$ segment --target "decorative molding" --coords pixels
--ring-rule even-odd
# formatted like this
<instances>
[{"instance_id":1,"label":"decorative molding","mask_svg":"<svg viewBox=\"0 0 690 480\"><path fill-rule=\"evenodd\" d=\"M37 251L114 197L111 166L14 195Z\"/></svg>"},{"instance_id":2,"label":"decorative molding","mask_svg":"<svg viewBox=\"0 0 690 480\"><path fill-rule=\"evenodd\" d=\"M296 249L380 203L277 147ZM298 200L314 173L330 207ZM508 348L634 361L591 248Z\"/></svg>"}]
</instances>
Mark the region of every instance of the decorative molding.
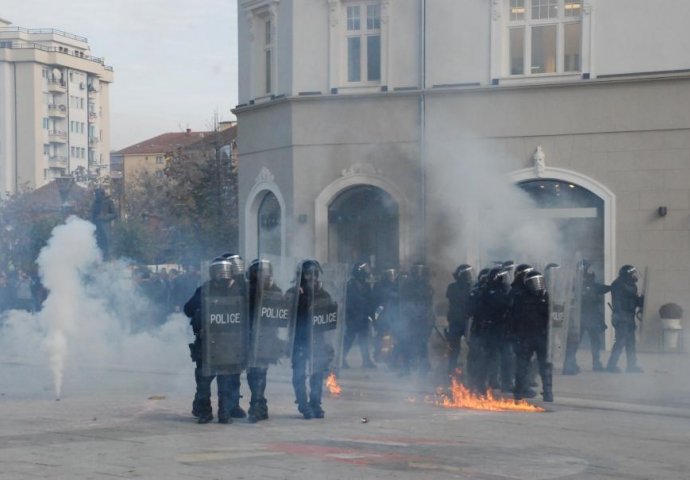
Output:
<instances>
[{"instance_id":1,"label":"decorative molding","mask_svg":"<svg viewBox=\"0 0 690 480\"><path fill-rule=\"evenodd\" d=\"M390 0L381 0L381 8L380 19L382 24L387 24L389 19L390 13Z\"/></svg>"},{"instance_id":2,"label":"decorative molding","mask_svg":"<svg viewBox=\"0 0 690 480\"><path fill-rule=\"evenodd\" d=\"M356 175L370 175L374 176L381 175L381 171L375 168L372 164L366 163L356 163L348 168L341 171L341 176L346 177Z\"/></svg>"},{"instance_id":3,"label":"decorative molding","mask_svg":"<svg viewBox=\"0 0 690 480\"><path fill-rule=\"evenodd\" d=\"M541 145L538 145L536 150L532 157L533 163L534 172L535 176L539 178L543 177L546 169L546 164L545 162L546 158L545 154Z\"/></svg>"},{"instance_id":4,"label":"decorative molding","mask_svg":"<svg viewBox=\"0 0 690 480\"><path fill-rule=\"evenodd\" d=\"M269 169L264 166L259 173L255 180L255 184L266 183L275 183L275 178L273 174L271 173Z\"/></svg>"},{"instance_id":5,"label":"decorative molding","mask_svg":"<svg viewBox=\"0 0 690 480\"><path fill-rule=\"evenodd\" d=\"M255 39L254 24L254 16L252 12L248 10L245 13L245 17L248 24L248 36L251 44L252 43L253 43Z\"/></svg>"},{"instance_id":6,"label":"decorative molding","mask_svg":"<svg viewBox=\"0 0 690 480\"><path fill-rule=\"evenodd\" d=\"M329 6L329 20L331 27L336 27L339 22L339 12L340 0L328 0Z\"/></svg>"},{"instance_id":7,"label":"decorative molding","mask_svg":"<svg viewBox=\"0 0 690 480\"><path fill-rule=\"evenodd\" d=\"M501 11L502 7L501 4L502 0L492 0L491 11L492 21L496 21L500 20L501 16Z\"/></svg>"},{"instance_id":8,"label":"decorative molding","mask_svg":"<svg viewBox=\"0 0 690 480\"><path fill-rule=\"evenodd\" d=\"M586 15L590 15L592 12L594 8L594 4L592 0L585 0L583 6L583 13Z\"/></svg>"}]
</instances>

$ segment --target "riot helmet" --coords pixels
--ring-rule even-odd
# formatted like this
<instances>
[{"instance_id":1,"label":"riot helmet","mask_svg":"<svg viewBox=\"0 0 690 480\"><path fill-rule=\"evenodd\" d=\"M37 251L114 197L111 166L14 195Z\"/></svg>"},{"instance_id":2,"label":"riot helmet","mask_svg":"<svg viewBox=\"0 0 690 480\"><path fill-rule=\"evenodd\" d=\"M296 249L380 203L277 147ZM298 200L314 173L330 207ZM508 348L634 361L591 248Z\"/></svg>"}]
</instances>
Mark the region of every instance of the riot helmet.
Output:
<instances>
[{"instance_id":1,"label":"riot helmet","mask_svg":"<svg viewBox=\"0 0 690 480\"><path fill-rule=\"evenodd\" d=\"M590 263L587 259L583 259L578 262L577 268L583 272L583 273L587 273L590 267Z\"/></svg>"},{"instance_id":2,"label":"riot helmet","mask_svg":"<svg viewBox=\"0 0 690 480\"><path fill-rule=\"evenodd\" d=\"M221 256L213 259L209 267L209 275L211 279L215 281L220 280L230 280L232 277L232 265L230 261L226 259Z\"/></svg>"},{"instance_id":3,"label":"riot helmet","mask_svg":"<svg viewBox=\"0 0 690 480\"><path fill-rule=\"evenodd\" d=\"M251 283L256 284L260 279L262 282L264 287L266 288L271 286L273 282L273 269L270 261L263 259L253 259L246 273L247 280Z\"/></svg>"},{"instance_id":4,"label":"riot helmet","mask_svg":"<svg viewBox=\"0 0 690 480\"><path fill-rule=\"evenodd\" d=\"M364 282L368 280L371 275L371 270L368 263L362 262L354 265L351 273L352 277L359 281Z\"/></svg>"},{"instance_id":5,"label":"riot helmet","mask_svg":"<svg viewBox=\"0 0 690 480\"><path fill-rule=\"evenodd\" d=\"M415 263L417 264L413 264L410 270L413 277L418 278L422 278L426 276L427 271L426 266L422 263Z\"/></svg>"},{"instance_id":6,"label":"riot helmet","mask_svg":"<svg viewBox=\"0 0 690 480\"><path fill-rule=\"evenodd\" d=\"M397 279L397 273L396 269L392 268L388 269L386 269L383 273L383 278L390 283L394 283Z\"/></svg>"},{"instance_id":7,"label":"riot helmet","mask_svg":"<svg viewBox=\"0 0 690 480\"><path fill-rule=\"evenodd\" d=\"M309 286L314 287L318 285L319 277L323 272L322 268L320 264L317 260L313 259L307 259L301 262L300 269L300 285L304 287L305 286Z\"/></svg>"},{"instance_id":8,"label":"riot helmet","mask_svg":"<svg viewBox=\"0 0 690 480\"><path fill-rule=\"evenodd\" d=\"M545 279L543 275L535 270L533 270L525 275L524 282L528 290L533 294L540 296L544 294L545 290Z\"/></svg>"},{"instance_id":9,"label":"riot helmet","mask_svg":"<svg viewBox=\"0 0 690 480\"><path fill-rule=\"evenodd\" d=\"M460 264L456 269L452 275L455 280L458 281L464 280L463 281L471 282L472 276L472 267L467 264Z\"/></svg>"},{"instance_id":10,"label":"riot helmet","mask_svg":"<svg viewBox=\"0 0 690 480\"><path fill-rule=\"evenodd\" d=\"M619 276L624 279L634 282L637 282L638 278L638 271L634 266L626 264L621 267L619 271Z\"/></svg>"},{"instance_id":11,"label":"riot helmet","mask_svg":"<svg viewBox=\"0 0 690 480\"><path fill-rule=\"evenodd\" d=\"M500 267L495 267L490 270L488 277L488 281L492 286L501 285L505 285L508 277L508 272Z\"/></svg>"},{"instance_id":12,"label":"riot helmet","mask_svg":"<svg viewBox=\"0 0 690 480\"><path fill-rule=\"evenodd\" d=\"M515 269L515 274L514 281L519 283L523 283L525 275L534 270L534 269L531 265L525 264L519 264Z\"/></svg>"},{"instance_id":13,"label":"riot helmet","mask_svg":"<svg viewBox=\"0 0 690 480\"><path fill-rule=\"evenodd\" d=\"M550 263L546 265L545 270L548 271L554 269L559 269L560 267L561 266L557 263Z\"/></svg>"},{"instance_id":14,"label":"riot helmet","mask_svg":"<svg viewBox=\"0 0 690 480\"><path fill-rule=\"evenodd\" d=\"M487 281L489 277L490 270L489 268L485 268L481 270L480 271L478 275L478 285L484 285Z\"/></svg>"},{"instance_id":15,"label":"riot helmet","mask_svg":"<svg viewBox=\"0 0 690 480\"><path fill-rule=\"evenodd\" d=\"M244 275L245 271L245 263L243 259L240 255L229 252L221 254L221 257L227 260L231 263L232 267L232 273L231 273L233 277L237 276Z\"/></svg>"},{"instance_id":16,"label":"riot helmet","mask_svg":"<svg viewBox=\"0 0 690 480\"><path fill-rule=\"evenodd\" d=\"M506 261L502 262L501 266L504 270L511 271L515 269L515 262L511 260Z\"/></svg>"}]
</instances>

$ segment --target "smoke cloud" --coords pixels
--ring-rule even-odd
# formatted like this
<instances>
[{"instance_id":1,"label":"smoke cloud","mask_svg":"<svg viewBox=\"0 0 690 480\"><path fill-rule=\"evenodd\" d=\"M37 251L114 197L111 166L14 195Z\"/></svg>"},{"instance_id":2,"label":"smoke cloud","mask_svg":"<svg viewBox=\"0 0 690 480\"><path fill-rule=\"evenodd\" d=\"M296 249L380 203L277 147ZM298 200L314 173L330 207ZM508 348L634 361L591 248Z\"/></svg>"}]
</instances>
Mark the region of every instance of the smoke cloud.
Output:
<instances>
[{"instance_id":1,"label":"smoke cloud","mask_svg":"<svg viewBox=\"0 0 690 480\"><path fill-rule=\"evenodd\" d=\"M38 256L39 271L43 284L50 291L40 312L33 314L22 311L10 311L3 316L0 340L0 351L3 356L19 365L44 365L52 371L53 390L58 399L63 393L63 385L69 377L69 385L81 390L88 389L91 380L85 371L123 369L133 371L162 370L173 374L172 389L179 383L179 376L190 376L191 365L186 349L190 334L188 319L181 314L172 314L161 326L149 328L155 309L139 291L131 274L131 267L125 260L103 263L94 236L95 228L92 223L71 216L65 224L55 228L49 241ZM99 375L101 387L109 379L107 375ZM21 383L22 378L10 378L9 384Z\"/></svg>"}]
</instances>

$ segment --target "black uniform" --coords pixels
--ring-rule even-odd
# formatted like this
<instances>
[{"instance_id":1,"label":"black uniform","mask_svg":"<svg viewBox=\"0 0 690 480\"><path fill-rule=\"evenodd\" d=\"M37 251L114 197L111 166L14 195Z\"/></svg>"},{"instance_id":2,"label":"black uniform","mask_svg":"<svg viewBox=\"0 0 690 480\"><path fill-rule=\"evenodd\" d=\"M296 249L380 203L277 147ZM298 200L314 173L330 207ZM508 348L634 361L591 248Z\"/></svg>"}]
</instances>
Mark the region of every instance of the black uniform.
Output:
<instances>
[{"instance_id":1,"label":"black uniform","mask_svg":"<svg viewBox=\"0 0 690 480\"><path fill-rule=\"evenodd\" d=\"M311 287L303 280L299 287L294 287L287 291L287 296L298 295L295 335L292 357L292 366L293 372L292 381L299 412L307 419L314 418L323 418L325 413L321 407L324 375L328 369L328 361L334 352L328 351L328 346L320 344L312 329L312 310L315 302L333 303L333 301L329 293L324 290L318 281ZM310 361L313 361L309 378L309 391L306 386L307 376L307 368ZM318 350L311 353L312 346Z\"/></svg>"},{"instance_id":2,"label":"black uniform","mask_svg":"<svg viewBox=\"0 0 690 480\"><path fill-rule=\"evenodd\" d=\"M190 347L192 359L196 364L195 372L196 388L192 411L193 415L199 418L201 424L212 420L211 393L210 387L212 380L216 378L218 393L218 418L221 423L229 422L234 410L239 408L240 392L240 375L243 368L239 367L237 371L230 374L205 376L202 372L202 343L203 329L202 308L202 294L207 292L209 295L216 296L244 295L244 285L239 282L234 282L230 285L229 280L210 280L197 289L189 300L184 306L184 314L191 318L191 324L195 337L195 342Z\"/></svg>"},{"instance_id":3,"label":"black uniform","mask_svg":"<svg viewBox=\"0 0 690 480\"><path fill-rule=\"evenodd\" d=\"M414 270L412 274L404 279L400 286L400 313L401 327L398 332L399 338L396 343L398 344L401 363L401 374L409 374L411 367L417 367L420 373L424 374L430 370L430 365L428 357L428 341L433 327L434 317L432 309L433 290L426 276Z\"/></svg>"},{"instance_id":4,"label":"black uniform","mask_svg":"<svg viewBox=\"0 0 690 480\"><path fill-rule=\"evenodd\" d=\"M469 373L469 387L479 393L483 393L487 390L491 363L500 357L501 383L507 386L512 383L512 357L502 350L506 348L507 344L509 296L508 287L501 279L490 281L484 286L474 290L471 296L473 315L470 344L471 367Z\"/></svg>"},{"instance_id":5,"label":"black uniform","mask_svg":"<svg viewBox=\"0 0 690 480\"><path fill-rule=\"evenodd\" d=\"M268 364L255 366L247 368L247 382L251 392L250 405L248 412L248 418L251 424L258 421L268 419L268 413L267 400L265 396L267 377ZM250 328L252 334L256 334L256 326L257 318L256 303L257 297L256 278L250 277L249 286L249 298ZM268 292L274 292L278 294L282 294L281 289L273 283L262 287L263 291Z\"/></svg>"},{"instance_id":6,"label":"black uniform","mask_svg":"<svg viewBox=\"0 0 690 480\"><path fill-rule=\"evenodd\" d=\"M347 283L346 312L346 330L343 349L343 367L348 368L349 366L346 361L347 355L356 337L362 358L362 366L366 368L371 368L376 367L370 357L369 347L370 317L373 316L374 306L372 290L369 284L361 279L352 277Z\"/></svg>"},{"instance_id":7,"label":"black uniform","mask_svg":"<svg viewBox=\"0 0 690 480\"><path fill-rule=\"evenodd\" d=\"M512 324L511 329L515 338L515 351L517 359L514 394L516 400L533 394L525 395L529 390L529 368L532 355L536 353L544 394L544 401L553 401L552 386L552 366L547 357L548 344L549 306L548 293L538 294L523 288L519 295L514 296L511 310Z\"/></svg>"},{"instance_id":8,"label":"black uniform","mask_svg":"<svg viewBox=\"0 0 690 480\"><path fill-rule=\"evenodd\" d=\"M447 286L446 297L449 303L449 307L447 316L448 324L447 340L449 344L448 374L452 375L455 371L457 367L457 362L461 352L461 338L466 335L468 322L471 317L470 296L472 289L471 282L466 278L461 278Z\"/></svg>"},{"instance_id":9,"label":"black uniform","mask_svg":"<svg viewBox=\"0 0 690 480\"><path fill-rule=\"evenodd\" d=\"M626 352L627 371L632 372L642 371L637 364L635 332L636 328L635 315L637 309L642 307L644 299L637 294L636 279L629 275L622 274L611 284L611 292L613 312L612 321L615 331L615 340L607 366L608 371L618 372L617 363L624 347Z\"/></svg>"},{"instance_id":10,"label":"black uniform","mask_svg":"<svg viewBox=\"0 0 690 480\"><path fill-rule=\"evenodd\" d=\"M381 312L375 324L376 336L374 350L374 356L375 360L391 360L388 365L392 365L391 345L384 345L387 335L389 339L392 332L392 326L396 324L399 317L399 290L397 281L384 276L374 287L373 295L377 309Z\"/></svg>"}]
</instances>

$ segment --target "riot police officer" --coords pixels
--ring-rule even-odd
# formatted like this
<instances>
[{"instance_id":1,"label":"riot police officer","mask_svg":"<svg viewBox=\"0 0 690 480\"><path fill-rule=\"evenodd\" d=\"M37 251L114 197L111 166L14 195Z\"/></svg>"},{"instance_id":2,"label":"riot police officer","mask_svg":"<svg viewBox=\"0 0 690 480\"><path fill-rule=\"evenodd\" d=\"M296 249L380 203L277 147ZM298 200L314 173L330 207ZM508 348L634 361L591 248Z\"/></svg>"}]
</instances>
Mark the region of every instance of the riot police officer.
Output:
<instances>
[{"instance_id":1,"label":"riot police officer","mask_svg":"<svg viewBox=\"0 0 690 480\"><path fill-rule=\"evenodd\" d=\"M469 387L477 393L484 393L487 388L487 382L491 363L495 358L500 357L501 383L505 385L512 384L512 358L501 350L505 345L508 322L509 294L507 282L507 272L500 267L495 267L490 270L486 284L473 291L471 299L473 318L470 341L471 368L469 370Z\"/></svg>"},{"instance_id":2,"label":"riot police officer","mask_svg":"<svg viewBox=\"0 0 690 480\"><path fill-rule=\"evenodd\" d=\"M449 344L449 348L448 375L453 375L456 370L458 361L461 351L461 341L463 336L466 336L467 326L470 316L470 295L472 288L472 267L467 264L462 264L457 267L453 274L454 282L448 285L446 295L449 305L447 317L448 327L446 338Z\"/></svg>"},{"instance_id":3,"label":"riot police officer","mask_svg":"<svg viewBox=\"0 0 690 480\"><path fill-rule=\"evenodd\" d=\"M611 292L613 312L612 321L615 331L615 340L607 366L607 371L616 373L620 372L617 363L624 347L626 352L627 372L640 373L644 371L637 365L635 337L636 324L635 322L637 309L643 306L644 297L638 295L636 283L638 279L637 269L631 265L625 265L620 268L618 277L611 285Z\"/></svg>"},{"instance_id":4,"label":"riot police officer","mask_svg":"<svg viewBox=\"0 0 690 480\"><path fill-rule=\"evenodd\" d=\"M237 255L232 255L228 258L217 257L212 260L209 269L210 280L198 287L183 308L185 314L189 317L195 337L195 342L189 345L192 359L196 364L195 372L196 390L191 413L198 418L198 423L202 424L210 422L213 418L211 402L211 382L216 378L218 393L218 423L232 423L232 417L243 417L244 411L239 407L240 391L240 374L244 367L242 360L235 364L211 365L209 352L204 353L204 344L209 345L208 318L203 317L207 314L205 304L210 298L225 299L232 297L247 299L243 282L238 282L244 271L243 260ZM247 345L234 345L230 348L245 349Z\"/></svg>"},{"instance_id":5,"label":"riot police officer","mask_svg":"<svg viewBox=\"0 0 690 480\"><path fill-rule=\"evenodd\" d=\"M402 330L400 344L401 364L401 375L409 374L411 367L417 367L420 374L426 374L430 369L428 354L428 342L435 320L432 308L433 290L429 281L427 268L423 263L417 263L412 266L409 276L401 282L400 291Z\"/></svg>"},{"instance_id":6,"label":"riot police officer","mask_svg":"<svg viewBox=\"0 0 690 480\"><path fill-rule=\"evenodd\" d=\"M374 300L377 307L378 317L375 313L375 328L376 332L374 352L374 360L378 361L382 360L387 361L389 365L393 365L392 356L393 349L391 337L393 327L397 322L399 315L399 291L397 279L397 273L395 269L391 268L385 270L380 281L375 284L373 291Z\"/></svg>"},{"instance_id":7,"label":"riot police officer","mask_svg":"<svg viewBox=\"0 0 690 480\"><path fill-rule=\"evenodd\" d=\"M320 278L323 272L318 260L308 259L301 262L299 270L298 284L287 292L289 296L297 295L297 313L294 343L292 357L292 367L293 371L292 382L299 411L305 419L318 418L324 418L325 413L321 406L324 374L327 370L327 365L335 355L335 351L328 345L317 342L317 335L313 330L312 316L315 303L334 303L329 293L324 290ZM307 377L309 377L309 390L307 390ZM309 367L311 374L306 373Z\"/></svg>"},{"instance_id":8,"label":"riot police officer","mask_svg":"<svg viewBox=\"0 0 690 480\"><path fill-rule=\"evenodd\" d=\"M536 353L543 389L543 400L547 402L553 402L552 379L552 366L547 359L548 344L549 304L548 294L545 289L545 281L543 275L533 269L524 276L525 289L523 294L513 297L512 314L514 322L512 328L515 338L515 345L517 360L514 394L516 400L536 395L533 391L529 389L529 366L532 355Z\"/></svg>"},{"instance_id":9,"label":"riot police officer","mask_svg":"<svg viewBox=\"0 0 690 480\"><path fill-rule=\"evenodd\" d=\"M344 340L342 368L349 368L347 361L347 356L355 339L358 338L358 344L362 359L362 368L377 368L370 357L369 344L371 318L374 312L372 292L370 284L371 273L370 266L365 262L354 264L346 289L346 331Z\"/></svg>"},{"instance_id":10,"label":"riot police officer","mask_svg":"<svg viewBox=\"0 0 690 480\"><path fill-rule=\"evenodd\" d=\"M601 342L601 337L606 327L604 320L603 303L603 296L610 291L612 287L596 282L595 273L590 271L590 262L584 258L578 265L582 275L580 322L580 335L577 342L567 342L563 372L565 374L577 374L580 370L576 361L576 352L580 342L585 333L589 336L591 348L593 371L604 371L603 365L600 360Z\"/></svg>"},{"instance_id":11,"label":"riot police officer","mask_svg":"<svg viewBox=\"0 0 690 480\"><path fill-rule=\"evenodd\" d=\"M247 272L249 295L250 326L252 337L252 345L256 347L259 342L274 341L273 346L277 348L279 342L274 335L269 339L266 331L259 332L259 301L271 294L282 296L282 290L274 283L272 264L267 260L256 259L251 262ZM248 412L248 422L253 423L268 419L268 409L265 394L269 361L263 358L252 358L252 365L247 370L247 382L251 392L250 405ZM275 360L280 356L276 351Z\"/></svg>"}]
</instances>

